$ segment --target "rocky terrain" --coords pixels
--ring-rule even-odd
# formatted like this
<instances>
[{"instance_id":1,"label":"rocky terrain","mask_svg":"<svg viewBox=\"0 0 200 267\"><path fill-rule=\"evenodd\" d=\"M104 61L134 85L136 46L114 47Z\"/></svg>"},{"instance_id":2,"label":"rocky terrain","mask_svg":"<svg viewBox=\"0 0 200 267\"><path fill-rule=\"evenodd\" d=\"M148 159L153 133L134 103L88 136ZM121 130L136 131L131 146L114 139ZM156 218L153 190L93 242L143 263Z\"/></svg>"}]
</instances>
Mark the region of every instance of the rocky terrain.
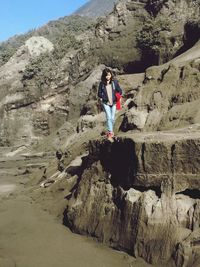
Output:
<instances>
[{"instance_id":1,"label":"rocky terrain","mask_svg":"<svg viewBox=\"0 0 200 267\"><path fill-rule=\"evenodd\" d=\"M0 141L3 157L11 162L22 162L28 159L31 164L14 170L25 177L26 194L30 196L34 202L40 204L74 232L92 237L109 246L126 252L135 257L142 257L146 262L155 266L198 267L200 263L199 171L200 165L200 114L199 109L200 59L199 24L189 24L190 19L196 20L199 15L199 1L173 1L119 1L112 13L97 23L94 30L90 28L83 33L78 34L60 55L54 44L46 38L37 36L30 38L0 69ZM96 96L98 83L105 64L113 68L123 90L123 108L117 113L115 125L116 140L111 144L104 138L105 124L105 116L101 109ZM156 25L161 17L170 18L173 24L168 28L164 27L159 45L150 47L151 54L143 53L149 39L138 46L138 32L144 33L148 19ZM191 41L193 35L188 35L194 28L197 35L195 42Z\"/></svg>"},{"instance_id":2,"label":"rocky terrain","mask_svg":"<svg viewBox=\"0 0 200 267\"><path fill-rule=\"evenodd\" d=\"M82 162L77 163L73 169L68 164L70 151L66 150L67 156L63 155L60 162L66 166L64 172L68 181L73 181L73 189L68 197L69 201L66 208L64 221L73 231L83 234L95 236L99 240L113 247L127 251L133 255L142 257L147 261L153 264L157 263L162 264L168 262L173 258L175 266L199 266L199 199L200 195L199 186L199 158L200 150L199 136L200 123L198 113L199 99L198 95L199 85L199 43L193 49L165 65L148 68L144 74L119 76L119 79L124 86L127 99L124 106L124 110L118 114L116 126L119 132L116 141L112 144L102 139L90 141L88 145L88 155L82 155ZM166 82L165 75L170 75ZM179 75L181 68L183 75ZM159 73L163 73L162 80ZM132 79L137 84L131 83Z\"/></svg>"},{"instance_id":3,"label":"rocky terrain","mask_svg":"<svg viewBox=\"0 0 200 267\"><path fill-rule=\"evenodd\" d=\"M199 266L199 259L199 196L199 135L200 123L196 103L199 99L197 92L199 87L198 79L199 71L199 42L192 49L168 63L163 65L147 69L145 73L130 75L119 75L118 78L124 89L124 107L117 115L115 132L118 132L116 141L112 144L100 136L104 122L103 114L98 112L98 107L94 108L93 90L90 94L90 99L85 107L86 114L81 116L77 125L79 131L69 137L61 138L60 149L57 153L58 165L47 169L43 178L39 181L41 188L35 197L39 202L41 192L52 196L51 202L43 200L43 204L52 212L62 217L62 211L66 206L63 222L74 232L92 236L112 247L125 251L136 257L141 257L151 264L159 264L171 266ZM174 120L166 120L176 109L181 109ZM161 78L160 73L168 74L174 77L167 80ZM180 69L185 70L194 73L184 76L180 75ZM187 119L187 112L191 112L189 117L196 120ZM65 199L58 191L64 191ZM176 97L182 101L173 102ZM158 101L156 96L159 91ZM188 111L187 105L191 105Z\"/></svg>"}]
</instances>

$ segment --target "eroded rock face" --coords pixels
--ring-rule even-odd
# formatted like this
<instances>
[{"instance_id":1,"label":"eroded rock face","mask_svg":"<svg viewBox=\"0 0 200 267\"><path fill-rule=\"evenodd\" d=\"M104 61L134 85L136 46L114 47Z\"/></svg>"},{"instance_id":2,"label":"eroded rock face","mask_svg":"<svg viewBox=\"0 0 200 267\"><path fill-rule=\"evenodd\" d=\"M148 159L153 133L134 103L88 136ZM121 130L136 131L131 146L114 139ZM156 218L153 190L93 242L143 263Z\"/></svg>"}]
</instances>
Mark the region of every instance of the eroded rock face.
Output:
<instances>
[{"instance_id":1,"label":"eroded rock face","mask_svg":"<svg viewBox=\"0 0 200 267\"><path fill-rule=\"evenodd\" d=\"M148 68L145 73L145 77L142 83L135 88L134 87L126 93L129 98L129 103L127 103L128 110L125 113L123 121L121 125L121 130L126 132L127 131L137 129L149 131L152 130L161 130L178 128L187 126L191 124L200 123L199 103L200 99L199 89L200 75L200 62L198 56L200 55L199 42L190 53L187 52L180 57L178 57L170 63L160 66L156 66ZM122 87L124 83L122 80Z\"/></svg>"},{"instance_id":2,"label":"eroded rock face","mask_svg":"<svg viewBox=\"0 0 200 267\"><path fill-rule=\"evenodd\" d=\"M79 175L78 182L69 200L65 214L65 222L73 231L83 234L95 236L101 241L113 247L127 251L136 256L140 256L150 263L163 264L173 259L175 266L185 267L198 266L199 262L199 235L200 231L199 206L200 190L199 192L200 144L198 108L199 94L199 51L198 47L167 64L159 67L153 67L146 70L145 74L136 75L131 78L126 75L120 77L120 85L125 87L125 97L127 101L124 108L124 119L119 129L126 132L112 144L108 142L94 141L89 144L89 156L85 157ZM154 131L159 129L172 129L169 131ZM176 109L181 111L178 113L174 113Z\"/></svg>"},{"instance_id":3,"label":"eroded rock face","mask_svg":"<svg viewBox=\"0 0 200 267\"><path fill-rule=\"evenodd\" d=\"M32 78L31 73L35 71L34 66L24 72L26 67L32 59L36 59L39 55L53 50L53 45L46 39L42 37L33 37L26 41L25 45L20 48L16 53L0 70L0 116L1 120L0 131L0 143L2 146L7 145L21 145L25 143L29 146L42 140L47 136L53 133L69 119L74 120L78 120L83 105L87 100L90 88L100 74L102 67L93 70L91 77L87 77L92 65L88 68L87 63L84 59L90 48L90 44L88 34L83 46L79 51L75 50L70 50L63 58L55 68L52 73L47 73L48 77L41 76L39 81Z\"/></svg>"},{"instance_id":4,"label":"eroded rock face","mask_svg":"<svg viewBox=\"0 0 200 267\"><path fill-rule=\"evenodd\" d=\"M90 143L89 154L83 161L81 173L74 191L69 201L65 214L65 222L74 232L95 236L101 241L113 247L127 251L136 256L140 256L150 263L164 263L173 258L177 266L188 266L199 256L198 237L193 241L194 232L199 233L200 222L199 211L199 201L200 195L198 170L200 166L199 158L200 148L199 138L186 138L182 141L181 134L174 133L173 135L159 134L155 137L146 135L119 139L113 143L96 141Z\"/></svg>"},{"instance_id":5,"label":"eroded rock face","mask_svg":"<svg viewBox=\"0 0 200 267\"><path fill-rule=\"evenodd\" d=\"M199 9L199 5L198 0L189 1L185 1L165 0L156 0L158 1L148 0L150 1L146 1L147 3L146 9L150 11L148 12L152 12L152 14L156 15L159 13L160 13L163 15L169 14L176 22L179 19L183 19L185 20L193 15L196 16L198 16ZM172 10L175 12L171 13L171 11Z\"/></svg>"},{"instance_id":6,"label":"eroded rock face","mask_svg":"<svg viewBox=\"0 0 200 267\"><path fill-rule=\"evenodd\" d=\"M97 24L96 29L97 45L99 49L102 43L103 56L107 54L107 50L112 51L112 55L113 61L117 61L117 50L119 55L123 49L123 55L120 62L125 65L124 68L130 72L142 71L148 66L160 64L167 62L180 52L184 45L193 44L192 41L193 37L187 34L185 26L188 21L193 20L198 20L199 16L199 5L198 1L173 1L169 0L161 1L130 1L132 0L124 1L122 0L117 3L112 13L107 16L106 19ZM160 34L158 44L155 43L155 55L153 56L153 48L151 55L144 49L142 57L137 42L138 34L142 29L144 25L148 25L152 17L158 22L157 26L151 26L154 27L159 27L163 23L168 25L168 29L161 28L162 33ZM108 60L108 62L113 65L112 60ZM152 42L149 40L144 40L144 42ZM108 54L106 58L110 58ZM121 45L121 51L119 48Z\"/></svg>"},{"instance_id":7,"label":"eroded rock face","mask_svg":"<svg viewBox=\"0 0 200 267\"><path fill-rule=\"evenodd\" d=\"M24 89L21 79L24 70L27 65L33 59L46 52L50 52L54 49L53 45L50 41L43 37L31 37L13 56L7 63L0 68L0 87L1 91L0 98L0 116L1 120L0 131L0 145L7 145L14 144L18 143L20 145L26 143L26 145L30 144L38 139L40 137L35 135L34 123L32 123L37 116L35 112L36 108L35 98L36 94L34 95ZM43 117L40 124L43 127L45 127L45 134L49 131L45 125L47 118ZM35 123L39 123L37 118Z\"/></svg>"}]
</instances>

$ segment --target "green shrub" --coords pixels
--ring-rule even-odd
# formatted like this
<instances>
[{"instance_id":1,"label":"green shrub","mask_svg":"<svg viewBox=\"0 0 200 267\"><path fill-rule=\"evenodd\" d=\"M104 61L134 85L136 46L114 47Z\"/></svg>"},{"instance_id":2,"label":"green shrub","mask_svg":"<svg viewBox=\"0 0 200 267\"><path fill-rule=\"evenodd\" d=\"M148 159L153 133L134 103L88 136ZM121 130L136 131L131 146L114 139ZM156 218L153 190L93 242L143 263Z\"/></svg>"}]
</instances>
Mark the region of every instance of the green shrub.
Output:
<instances>
[{"instance_id":1,"label":"green shrub","mask_svg":"<svg viewBox=\"0 0 200 267\"><path fill-rule=\"evenodd\" d=\"M43 54L36 58L31 60L29 64L26 67L23 74L22 81L25 87L29 87L29 85L34 84L34 87L38 88L40 93L40 95L44 93L44 91L49 90L49 87L52 81L52 79L56 80L56 75L60 61L64 56L70 49L77 49L81 47L81 42L76 40L73 34L62 34L64 35L60 37L55 44L55 48L54 48L53 52L48 52Z\"/></svg>"},{"instance_id":2,"label":"green shrub","mask_svg":"<svg viewBox=\"0 0 200 267\"><path fill-rule=\"evenodd\" d=\"M55 48L53 52L53 54L54 58L59 60L60 59L66 54L69 49L70 48L77 49L81 47L82 42L76 40L75 36L71 34L65 34L59 38L55 44Z\"/></svg>"},{"instance_id":3,"label":"green shrub","mask_svg":"<svg viewBox=\"0 0 200 267\"><path fill-rule=\"evenodd\" d=\"M8 61L11 56L12 58L12 56L16 51L17 50L13 47L7 46L9 47L0 46L0 66L4 64Z\"/></svg>"},{"instance_id":4,"label":"green shrub","mask_svg":"<svg viewBox=\"0 0 200 267\"><path fill-rule=\"evenodd\" d=\"M153 19L147 19L144 24L140 32L139 31L136 40L137 38L137 44L139 48L143 51L147 50L155 53L159 52L160 49L163 44L163 32L166 31L171 31L171 24L169 20L170 19L162 18L155 18L157 19L151 18Z\"/></svg>"},{"instance_id":5,"label":"green shrub","mask_svg":"<svg viewBox=\"0 0 200 267\"><path fill-rule=\"evenodd\" d=\"M28 82L28 81L33 79L36 86L41 89L42 88L44 89L49 86L52 78L51 72L55 69L56 63L51 53L44 53L39 57L35 59L31 60L31 62L27 65L23 74L22 81L24 84L25 86Z\"/></svg>"}]
</instances>

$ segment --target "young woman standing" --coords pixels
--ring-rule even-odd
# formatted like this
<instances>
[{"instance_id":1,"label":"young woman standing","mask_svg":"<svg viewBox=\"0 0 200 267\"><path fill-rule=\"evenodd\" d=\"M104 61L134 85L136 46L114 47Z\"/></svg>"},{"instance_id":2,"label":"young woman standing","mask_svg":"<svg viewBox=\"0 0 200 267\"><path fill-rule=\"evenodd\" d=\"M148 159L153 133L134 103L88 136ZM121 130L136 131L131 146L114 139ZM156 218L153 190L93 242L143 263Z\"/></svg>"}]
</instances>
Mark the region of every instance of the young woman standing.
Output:
<instances>
[{"instance_id":1,"label":"young woman standing","mask_svg":"<svg viewBox=\"0 0 200 267\"><path fill-rule=\"evenodd\" d=\"M116 103L119 98L122 94L122 90L119 85L118 81L114 78L112 71L108 68L105 68L102 73L101 80L99 84L98 95L99 98L102 103L106 116L107 128L107 136L110 141L114 136L113 129L115 118L116 107Z\"/></svg>"}]
</instances>

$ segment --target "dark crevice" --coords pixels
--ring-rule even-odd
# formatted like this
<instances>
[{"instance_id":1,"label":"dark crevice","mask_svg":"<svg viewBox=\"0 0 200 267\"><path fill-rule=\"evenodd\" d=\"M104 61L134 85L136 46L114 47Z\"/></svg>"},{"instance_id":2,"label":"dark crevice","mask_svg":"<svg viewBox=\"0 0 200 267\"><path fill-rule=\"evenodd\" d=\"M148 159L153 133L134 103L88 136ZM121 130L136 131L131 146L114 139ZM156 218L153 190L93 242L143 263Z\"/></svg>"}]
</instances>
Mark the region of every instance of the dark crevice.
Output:
<instances>
[{"instance_id":1,"label":"dark crevice","mask_svg":"<svg viewBox=\"0 0 200 267\"><path fill-rule=\"evenodd\" d=\"M69 228L72 232L76 232L76 228L75 230L74 227L72 220L69 219L68 213L68 209L66 208L63 213L63 222L62 220L63 225L64 225Z\"/></svg>"},{"instance_id":2,"label":"dark crevice","mask_svg":"<svg viewBox=\"0 0 200 267\"><path fill-rule=\"evenodd\" d=\"M161 75L158 79L160 83L163 82L165 74L169 71L170 67L170 65L168 68L164 69L161 71Z\"/></svg>"},{"instance_id":3,"label":"dark crevice","mask_svg":"<svg viewBox=\"0 0 200 267\"><path fill-rule=\"evenodd\" d=\"M172 96L170 103L171 101L171 103L168 110L172 108L174 104L178 103L179 99L179 95L175 95L177 96Z\"/></svg>"},{"instance_id":4,"label":"dark crevice","mask_svg":"<svg viewBox=\"0 0 200 267\"><path fill-rule=\"evenodd\" d=\"M135 152L135 143L130 139L119 139L110 145L105 145L101 148L100 157L100 161L105 171L110 173L111 177L110 181L111 183L114 187L121 186L124 190L128 190L134 183L135 177L137 173L138 164L138 160L136 155Z\"/></svg>"},{"instance_id":5,"label":"dark crevice","mask_svg":"<svg viewBox=\"0 0 200 267\"><path fill-rule=\"evenodd\" d=\"M188 196L194 199L200 199L200 190L196 189L186 189L186 190L176 193L176 195L181 194Z\"/></svg>"},{"instance_id":6,"label":"dark crevice","mask_svg":"<svg viewBox=\"0 0 200 267\"><path fill-rule=\"evenodd\" d=\"M130 109L134 107L137 108L138 107L136 103L133 102L135 101L129 101L131 102L127 105L128 107L128 109Z\"/></svg>"},{"instance_id":7,"label":"dark crevice","mask_svg":"<svg viewBox=\"0 0 200 267\"><path fill-rule=\"evenodd\" d=\"M117 187L113 190L113 200L114 204L119 208L117 209L123 210L125 205L124 197L125 193L125 191L119 186Z\"/></svg>"},{"instance_id":8,"label":"dark crevice","mask_svg":"<svg viewBox=\"0 0 200 267\"><path fill-rule=\"evenodd\" d=\"M183 76L184 68L183 66L180 71L180 76L179 76L181 80L183 80Z\"/></svg>"},{"instance_id":9,"label":"dark crevice","mask_svg":"<svg viewBox=\"0 0 200 267\"><path fill-rule=\"evenodd\" d=\"M132 130L137 130L137 126L135 124L131 123L129 123L127 116L124 116L122 123L119 129L120 131L125 132Z\"/></svg>"},{"instance_id":10,"label":"dark crevice","mask_svg":"<svg viewBox=\"0 0 200 267\"><path fill-rule=\"evenodd\" d=\"M128 62L128 63L123 66L123 69L125 73L129 74L136 73L140 73L144 72L147 67L149 67L149 66L148 62L141 59L142 60Z\"/></svg>"},{"instance_id":11,"label":"dark crevice","mask_svg":"<svg viewBox=\"0 0 200 267\"><path fill-rule=\"evenodd\" d=\"M76 175L78 176L77 181L73 187L71 188L70 192L71 193L66 196L65 195L65 199L69 200L71 197L71 196L73 192L76 197L77 192L76 190L78 187L81 180L82 175L88 164L87 161L88 163L88 156L84 156L80 159L82 159L82 163L81 166L71 166L66 169L66 172L70 174L72 176Z\"/></svg>"},{"instance_id":12,"label":"dark crevice","mask_svg":"<svg viewBox=\"0 0 200 267\"><path fill-rule=\"evenodd\" d=\"M200 37L200 24L197 19L197 21L188 21L185 25L184 30L183 43L184 43L182 47L175 53L174 58L180 55L195 45L196 41L197 43Z\"/></svg>"},{"instance_id":13,"label":"dark crevice","mask_svg":"<svg viewBox=\"0 0 200 267\"><path fill-rule=\"evenodd\" d=\"M142 155L141 156L142 164L144 172L146 172L145 165L145 153L146 147L144 142L142 145Z\"/></svg>"}]
</instances>

